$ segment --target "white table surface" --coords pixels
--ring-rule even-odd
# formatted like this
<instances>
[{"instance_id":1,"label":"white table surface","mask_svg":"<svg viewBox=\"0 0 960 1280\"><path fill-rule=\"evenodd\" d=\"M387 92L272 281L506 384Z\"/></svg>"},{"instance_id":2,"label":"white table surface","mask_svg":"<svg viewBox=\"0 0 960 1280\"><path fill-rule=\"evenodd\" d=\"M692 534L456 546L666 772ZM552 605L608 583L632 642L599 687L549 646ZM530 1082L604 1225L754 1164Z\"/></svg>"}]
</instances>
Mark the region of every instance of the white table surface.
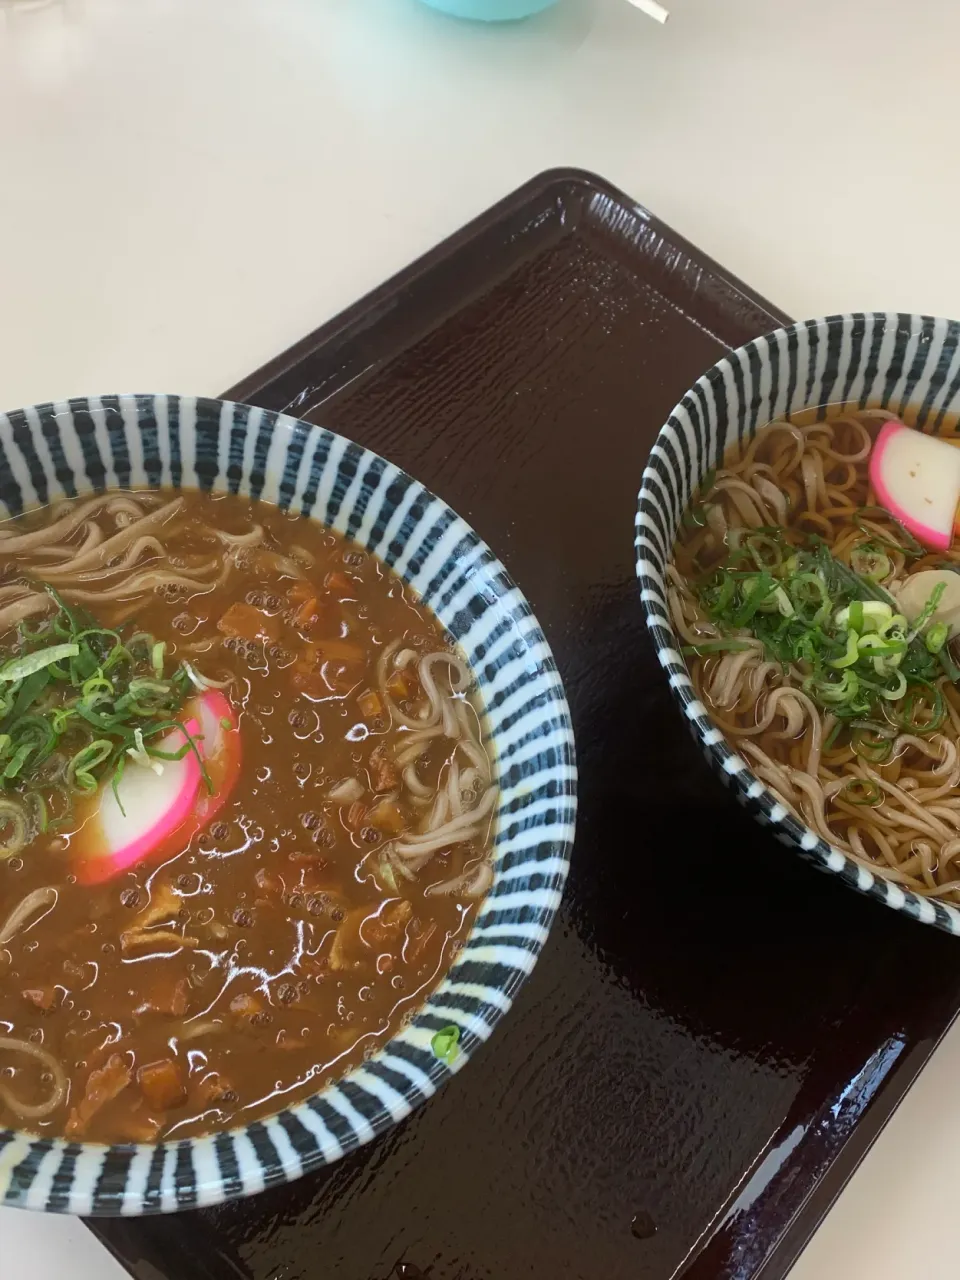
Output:
<instances>
[{"instance_id":1,"label":"white table surface","mask_svg":"<svg viewBox=\"0 0 960 1280\"><path fill-rule=\"evenodd\" d=\"M0 406L94 392L150 389L214 394L360 295L534 173L553 165L578 165L605 174L794 316L871 307L960 316L960 258L955 240L960 181L956 137L960 5L954 0L674 0L672 21L661 30L619 0L571 0L531 23L491 30L445 20L407 0L0 0ZM943 1044L795 1268L792 1280L954 1280L958 1264L950 1233L960 1175L959 1028ZM0 1275L37 1280L120 1280L123 1273L79 1223L0 1210Z\"/></svg>"}]
</instances>

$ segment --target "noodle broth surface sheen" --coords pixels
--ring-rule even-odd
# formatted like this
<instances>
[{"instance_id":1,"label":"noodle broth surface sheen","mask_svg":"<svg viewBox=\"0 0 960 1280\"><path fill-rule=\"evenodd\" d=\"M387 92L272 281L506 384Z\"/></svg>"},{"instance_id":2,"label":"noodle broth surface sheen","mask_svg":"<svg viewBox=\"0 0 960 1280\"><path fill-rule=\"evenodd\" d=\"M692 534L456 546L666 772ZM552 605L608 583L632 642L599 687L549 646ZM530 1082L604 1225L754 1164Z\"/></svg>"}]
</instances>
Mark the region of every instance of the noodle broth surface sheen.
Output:
<instances>
[{"instance_id":1,"label":"noodle broth surface sheen","mask_svg":"<svg viewBox=\"0 0 960 1280\"><path fill-rule=\"evenodd\" d=\"M937 615L933 594L919 617L908 619L899 610L912 576L935 569L949 575L960 570L960 551L928 552L876 504L867 473L873 439L892 413L877 409L853 412L830 406L765 426L749 441L729 451L715 476L708 477L686 511L668 571L668 608L698 694L714 720L757 775L796 817L857 862L917 893L960 904L960 668L957 642ZM941 433L955 444L955 423L948 422Z\"/></svg>"},{"instance_id":2,"label":"noodle broth surface sheen","mask_svg":"<svg viewBox=\"0 0 960 1280\"><path fill-rule=\"evenodd\" d=\"M21 770L5 780L0 802L22 811L29 838L20 843L14 817L6 818L0 864L0 1125L104 1143L195 1136L271 1114L311 1094L385 1043L441 980L472 925L478 902L492 882L490 830L497 794L467 671L439 622L379 560L316 523L235 496L150 491L63 503L0 525L0 664L62 640L68 612L93 616L98 673L48 681L29 710L61 727L64 689L94 707L91 722L76 711L46 761L20 719L0 770L20 737L28 743ZM196 695L183 663L201 685L222 684L241 749L239 772L217 814L184 842L175 835L149 856L97 883L84 882L76 856L121 763L125 781L139 768L172 770L180 762L154 755L168 700ZM121 716L114 633L149 671L134 670L135 740L100 762L96 737ZM70 655L44 670L67 673Z\"/></svg>"}]
</instances>

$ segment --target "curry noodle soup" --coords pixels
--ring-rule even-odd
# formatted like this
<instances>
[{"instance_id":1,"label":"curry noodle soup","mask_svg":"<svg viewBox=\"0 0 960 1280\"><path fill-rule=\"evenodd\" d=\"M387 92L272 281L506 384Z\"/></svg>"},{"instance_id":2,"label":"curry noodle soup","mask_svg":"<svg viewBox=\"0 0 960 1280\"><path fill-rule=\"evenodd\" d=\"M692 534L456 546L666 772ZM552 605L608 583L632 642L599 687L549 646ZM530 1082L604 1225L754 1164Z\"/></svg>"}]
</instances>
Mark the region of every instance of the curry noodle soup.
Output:
<instances>
[{"instance_id":1,"label":"curry noodle soup","mask_svg":"<svg viewBox=\"0 0 960 1280\"><path fill-rule=\"evenodd\" d=\"M467 668L438 621L380 561L313 521L227 494L117 490L44 508L0 525L0 1125L107 1143L194 1136L264 1117L308 1096L379 1048L409 1018L447 971L493 878L491 829L498 795ZM434 1052L450 1061L457 1051L455 1027L434 1036Z\"/></svg>"}]
</instances>

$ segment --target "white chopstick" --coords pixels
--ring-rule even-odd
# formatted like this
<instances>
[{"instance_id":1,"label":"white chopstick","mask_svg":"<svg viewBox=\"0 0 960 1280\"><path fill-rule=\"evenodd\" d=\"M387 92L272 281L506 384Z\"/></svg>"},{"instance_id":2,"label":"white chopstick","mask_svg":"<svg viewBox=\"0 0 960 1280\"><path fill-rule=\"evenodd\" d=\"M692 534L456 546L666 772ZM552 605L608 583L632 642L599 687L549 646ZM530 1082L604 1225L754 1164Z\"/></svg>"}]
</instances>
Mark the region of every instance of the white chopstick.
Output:
<instances>
[{"instance_id":1,"label":"white chopstick","mask_svg":"<svg viewBox=\"0 0 960 1280\"><path fill-rule=\"evenodd\" d=\"M665 24L670 16L669 11L655 0L628 0L629 3L661 24Z\"/></svg>"}]
</instances>

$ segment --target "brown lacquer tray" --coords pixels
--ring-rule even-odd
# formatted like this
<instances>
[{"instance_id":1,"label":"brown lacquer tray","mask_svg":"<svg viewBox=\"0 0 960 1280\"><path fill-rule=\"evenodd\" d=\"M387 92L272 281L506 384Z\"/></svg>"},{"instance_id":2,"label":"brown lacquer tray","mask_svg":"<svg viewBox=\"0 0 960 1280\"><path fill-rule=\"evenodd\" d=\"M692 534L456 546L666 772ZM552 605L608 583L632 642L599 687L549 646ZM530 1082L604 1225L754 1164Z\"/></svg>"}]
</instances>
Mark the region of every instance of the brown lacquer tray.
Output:
<instances>
[{"instance_id":1,"label":"brown lacquer tray","mask_svg":"<svg viewBox=\"0 0 960 1280\"><path fill-rule=\"evenodd\" d=\"M91 1227L140 1280L669 1280L779 1280L891 1113L960 1006L960 953L955 940L906 921L811 870L755 826L714 779L682 726L646 639L633 569L633 514L642 466L658 428L681 393L722 353L786 319L624 195L589 174L562 170L538 177L365 300L241 383L230 395L327 425L388 456L453 504L500 555L532 602L557 657L573 711L581 769L578 841L563 909L537 969L488 1045L433 1101L387 1135L325 1173L241 1203L171 1219L98 1221Z\"/></svg>"}]
</instances>

